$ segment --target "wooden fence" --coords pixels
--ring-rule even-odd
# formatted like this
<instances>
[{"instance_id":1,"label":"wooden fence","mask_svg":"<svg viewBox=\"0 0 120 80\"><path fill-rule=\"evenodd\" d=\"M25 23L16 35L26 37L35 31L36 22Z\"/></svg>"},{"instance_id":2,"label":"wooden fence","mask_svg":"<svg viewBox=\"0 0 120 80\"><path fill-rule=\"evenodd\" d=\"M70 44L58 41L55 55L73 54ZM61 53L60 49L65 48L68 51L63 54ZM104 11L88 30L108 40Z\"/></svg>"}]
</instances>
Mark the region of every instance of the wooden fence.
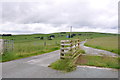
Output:
<instances>
[{"instance_id":1,"label":"wooden fence","mask_svg":"<svg viewBox=\"0 0 120 80\"><path fill-rule=\"evenodd\" d=\"M74 39L76 40L61 40L61 46L60 53L60 57L61 59L64 58L65 54L69 54L69 51L72 55L73 54L77 51L78 48L79 50L80 44L80 40L78 39Z\"/></svg>"},{"instance_id":2,"label":"wooden fence","mask_svg":"<svg viewBox=\"0 0 120 80\"><path fill-rule=\"evenodd\" d=\"M0 39L0 54L3 54L5 52L13 51L14 45L14 41L12 40L8 40Z\"/></svg>"}]
</instances>

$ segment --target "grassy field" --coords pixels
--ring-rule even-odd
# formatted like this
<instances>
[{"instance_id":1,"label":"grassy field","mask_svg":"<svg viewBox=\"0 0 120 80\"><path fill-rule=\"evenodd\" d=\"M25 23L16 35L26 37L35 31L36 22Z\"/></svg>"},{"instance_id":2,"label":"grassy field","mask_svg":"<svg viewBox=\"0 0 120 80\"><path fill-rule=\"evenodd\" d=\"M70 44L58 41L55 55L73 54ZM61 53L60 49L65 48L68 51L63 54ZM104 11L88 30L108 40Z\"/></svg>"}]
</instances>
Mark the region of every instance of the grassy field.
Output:
<instances>
[{"instance_id":1,"label":"grassy field","mask_svg":"<svg viewBox=\"0 0 120 80\"><path fill-rule=\"evenodd\" d=\"M46 53L57 50L60 48L60 40L67 40L71 38L66 38L66 36L70 33L66 32L68 33L60 33L44 34L39 34L23 35L17 35L7 36L3 36L2 39L13 40L14 40L14 49L13 51L5 52L5 54L4 55L0 55L2 56L2 60L3 62L6 61L17 59L27 57L41 54ZM71 34L75 34L77 35L70 39L78 39L79 37L80 41L82 41L88 38L90 39L94 38L93 39L97 37L109 37L116 36L116 34L109 34L101 33L85 32L74 32ZM47 37L51 35L55 35L55 38L52 40L48 40ZM45 38L41 40L40 38L34 38L36 37L43 37ZM45 43L46 41L46 45L45 47Z\"/></svg>"},{"instance_id":2,"label":"grassy field","mask_svg":"<svg viewBox=\"0 0 120 80\"><path fill-rule=\"evenodd\" d=\"M27 57L41 54L46 53L57 50L60 48L59 45L60 44L56 42L56 40L51 41L45 40L47 41L41 40L38 41L38 40L34 41L26 41L20 42L22 41L18 42L15 42L13 51L5 52L5 55L3 55L2 60L3 62L6 61L17 59ZM44 42L46 42L46 45L44 45Z\"/></svg>"},{"instance_id":3,"label":"grassy field","mask_svg":"<svg viewBox=\"0 0 120 80\"><path fill-rule=\"evenodd\" d=\"M119 54L120 56L120 50L118 48L118 36L113 36L111 37L102 37L90 39L86 42L88 43L85 43L85 45L91 47L105 50L115 53Z\"/></svg>"},{"instance_id":4,"label":"grassy field","mask_svg":"<svg viewBox=\"0 0 120 80\"><path fill-rule=\"evenodd\" d=\"M80 65L84 65L93 66L100 67L111 68L120 69L120 65L119 64L120 58L116 57L100 56L93 56L88 55L84 56L80 56L77 61L76 64Z\"/></svg>"}]
</instances>

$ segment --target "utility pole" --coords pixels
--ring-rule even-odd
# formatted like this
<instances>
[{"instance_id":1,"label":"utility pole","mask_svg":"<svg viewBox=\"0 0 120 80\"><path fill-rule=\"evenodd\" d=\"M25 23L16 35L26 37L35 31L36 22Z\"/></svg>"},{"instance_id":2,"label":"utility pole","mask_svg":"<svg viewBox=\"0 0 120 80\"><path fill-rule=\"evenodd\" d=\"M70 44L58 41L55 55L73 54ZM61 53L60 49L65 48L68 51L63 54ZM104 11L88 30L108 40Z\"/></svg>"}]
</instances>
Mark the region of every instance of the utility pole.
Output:
<instances>
[{"instance_id":1,"label":"utility pole","mask_svg":"<svg viewBox=\"0 0 120 80\"><path fill-rule=\"evenodd\" d=\"M72 38L71 35L72 30L72 26L70 26L70 38Z\"/></svg>"}]
</instances>

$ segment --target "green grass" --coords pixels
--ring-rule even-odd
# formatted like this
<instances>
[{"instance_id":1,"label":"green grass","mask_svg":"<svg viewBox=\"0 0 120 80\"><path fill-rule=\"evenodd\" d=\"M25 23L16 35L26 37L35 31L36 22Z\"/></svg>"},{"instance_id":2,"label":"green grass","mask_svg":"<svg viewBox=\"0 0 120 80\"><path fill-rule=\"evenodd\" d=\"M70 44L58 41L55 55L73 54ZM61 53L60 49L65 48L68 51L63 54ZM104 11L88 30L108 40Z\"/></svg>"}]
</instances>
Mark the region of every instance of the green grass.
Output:
<instances>
[{"instance_id":1,"label":"green grass","mask_svg":"<svg viewBox=\"0 0 120 80\"><path fill-rule=\"evenodd\" d=\"M120 55L120 50L118 48L118 36L114 36L112 37L102 37L91 39L88 40L85 44L85 46L93 47L94 48L106 50L111 52L116 53Z\"/></svg>"},{"instance_id":2,"label":"green grass","mask_svg":"<svg viewBox=\"0 0 120 80\"><path fill-rule=\"evenodd\" d=\"M100 67L111 68L120 69L120 65L119 64L120 58L116 57L100 56L93 56L88 55L84 56L80 56L76 63L76 64L80 65L84 65L93 66Z\"/></svg>"},{"instance_id":3,"label":"green grass","mask_svg":"<svg viewBox=\"0 0 120 80\"><path fill-rule=\"evenodd\" d=\"M80 54L85 54L84 50L78 49L80 50L76 50L78 51L73 55L70 54L70 53L67 55L64 56L68 57L66 56L71 56L71 58L68 58L60 59L56 61L49 65L49 67L53 68L51 69L59 70L65 72L70 72L75 70L76 69L76 65L75 62L79 56L77 55Z\"/></svg>"},{"instance_id":4,"label":"green grass","mask_svg":"<svg viewBox=\"0 0 120 80\"><path fill-rule=\"evenodd\" d=\"M43 40L39 40L33 41L35 40L31 41L27 41L23 42L25 41L21 42L15 42L14 46L14 50L13 51L5 52L4 55L0 55L2 56L2 62L8 61L12 60L17 59L28 57L38 55L45 53L51 52L56 50L60 49L59 45L60 47L60 44L55 42L57 40L51 40L53 41L46 40L46 45L45 47L44 44L45 41ZM10 56L13 55L15 56Z\"/></svg>"},{"instance_id":5,"label":"green grass","mask_svg":"<svg viewBox=\"0 0 120 80\"><path fill-rule=\"evenodd\" d=\"M53 69L60 70L61 71L70 72L76 69L76 65L72 64L70 64L72 61L72 59L66 58L64 59L60 59L53 63L48 67L51 67Z\"/></svg>"},{"instance_id":6,"label":"green grass","mask_svg":"<svg viewBox=\"0 0 120 80\"><path fill-rule=\"evenodd\" d=\"M47 47L41 50L34 52L27 53L27 51L25 54L24 50L22 54L22 52L17 53L15 52L6 52L6 53L2 55L2 62L4 62L17 59L28 57L42 54L46 53L57 50L60 48L56 46L57 47L53 46L55 47L48 46L50 47L47 46ZM0 60L0 62L1 62L1 61Z\"/></svg>"},{"instance_id":7,"label":"green grass","mask_svg":"<svg viewBox=\"0 0 120 80\"><path fill-rule=\"evenodd\" d=\"M67 40L70 38L66 38L66 36L70 33L68 32L65 34L56 33L52 33L54 36L55 34L55 39L51 40L47 40L46 37L50 36L51 34L39 34L23 35L16 35L8 36L0 37L0 38L10 40L12 40L13 38L14 42L14 50L12 52L8 51L10 52L5 52L5 55L2 55L2 61L5 62L3 61L8 61L21 58L32 56L41 54L57 50L60 48L60 40ZM103 34L99 33L87 32L74 32L72 33L77 34L77 36L76 36L70 39L77 39L79 38L81 42L82 41L86 39L86 38L90 38L88 39L92 38L109 36L114 36L117 34ZM42 40L40 40L33 37L40 37L42 36L46 38ZM46 46L44 46L44 42L46 42ZM82 35L78 35L79 34L83 34ZM87 35L90 34L92 35ZM11 56L10 58L8 57ZM61 36L62 35L64 36Z\"/></svg>"}]
</instances>

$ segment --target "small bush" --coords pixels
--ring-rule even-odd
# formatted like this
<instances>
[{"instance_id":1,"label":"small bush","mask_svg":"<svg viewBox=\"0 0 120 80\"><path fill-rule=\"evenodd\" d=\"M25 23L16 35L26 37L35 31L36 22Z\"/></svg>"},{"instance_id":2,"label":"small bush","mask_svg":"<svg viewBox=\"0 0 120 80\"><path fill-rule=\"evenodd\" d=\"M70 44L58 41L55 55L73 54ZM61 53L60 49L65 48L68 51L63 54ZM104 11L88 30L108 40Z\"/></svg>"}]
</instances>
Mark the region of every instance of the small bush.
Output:
<instances>
[{"instance_id":1,"label":"small bush","mask_svg":"<svg viewBox=\"0 0 120 80\"><path fill-rule=\"evenodd\" d=\"M83 50L79 50L79 53L85 54L85 51Z\"/></svg>"},{"instance_id":2,"label":"small bush","mask_svg":"<svg viewBox=\"0 0 120 80\"><path fill-rule=\"evenodd\" d=\"M68 58L64 59L60 59L48 66L54 69L63 71L68 72L70 72L76 69L75 65L71 63L72 60Z\"/></svg>"}]
</instances>

